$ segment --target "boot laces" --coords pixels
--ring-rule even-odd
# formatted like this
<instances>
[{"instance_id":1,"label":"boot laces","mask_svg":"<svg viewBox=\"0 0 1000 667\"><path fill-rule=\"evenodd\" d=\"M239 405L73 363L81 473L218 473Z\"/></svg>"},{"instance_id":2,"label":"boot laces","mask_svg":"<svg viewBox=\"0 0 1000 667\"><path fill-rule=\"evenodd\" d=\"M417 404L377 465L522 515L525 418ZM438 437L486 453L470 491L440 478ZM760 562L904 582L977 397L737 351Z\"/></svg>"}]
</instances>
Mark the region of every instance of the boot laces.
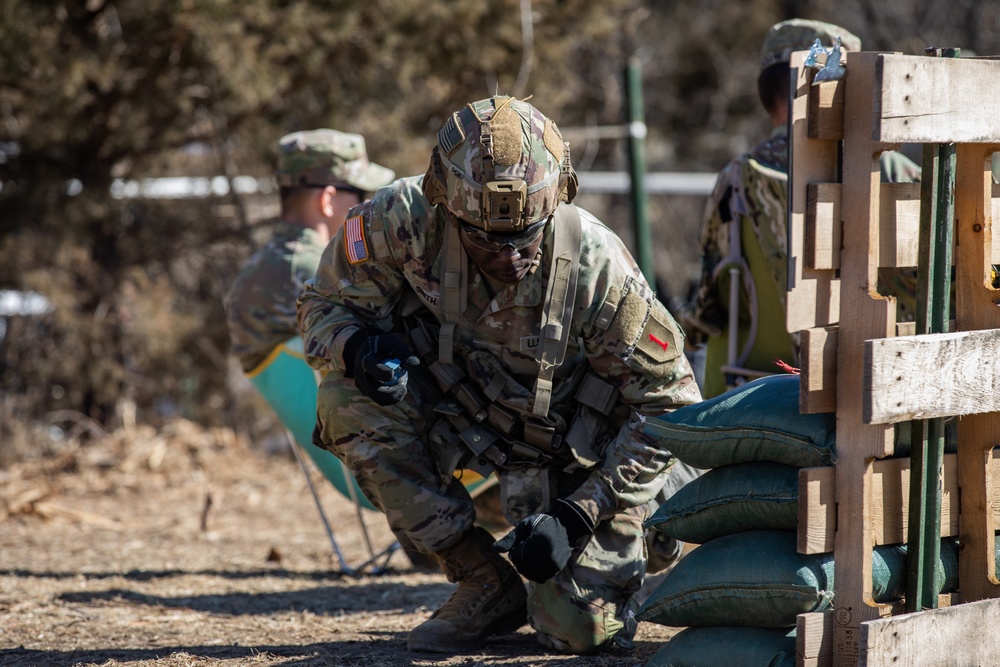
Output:
<instances>
[{"instance_id":1,"label":"boot laces","mask_svg":"<svg viewBox=\"0 0 1000 667\"><path fill-rule=\"evenodd\" d=\"M469 617L478 613L486 602L501 589L499 584L491 579L487 573L482 572L477 576L475 570L463 570L458 585L446 602L435 612L434 616L445 615L460 615Z\"/></svg>"}]
</instances>

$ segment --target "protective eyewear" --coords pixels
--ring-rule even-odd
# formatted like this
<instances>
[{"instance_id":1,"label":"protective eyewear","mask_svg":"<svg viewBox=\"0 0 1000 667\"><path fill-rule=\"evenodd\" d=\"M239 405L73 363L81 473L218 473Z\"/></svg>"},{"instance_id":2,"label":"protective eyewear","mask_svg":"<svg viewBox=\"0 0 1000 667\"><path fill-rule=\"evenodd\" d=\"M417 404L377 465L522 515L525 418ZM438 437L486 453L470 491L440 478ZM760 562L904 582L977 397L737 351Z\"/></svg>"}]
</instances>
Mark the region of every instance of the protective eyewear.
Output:
<instances>
[{"instance_id":1,"label":"protective eyewear","mask_svg":"<svg viewBox=\"0 0 1000 667\"><path fill-rule=\"evenodd\" d=\"M467 241L479 249L489 252L499 252L508 246L516 250L522 249L529 246L536 241L544 231L547 221L543 221L521 231L507 234L490 233L463 222L460 223L460 228Z\"/></svg>"}]
</instances>

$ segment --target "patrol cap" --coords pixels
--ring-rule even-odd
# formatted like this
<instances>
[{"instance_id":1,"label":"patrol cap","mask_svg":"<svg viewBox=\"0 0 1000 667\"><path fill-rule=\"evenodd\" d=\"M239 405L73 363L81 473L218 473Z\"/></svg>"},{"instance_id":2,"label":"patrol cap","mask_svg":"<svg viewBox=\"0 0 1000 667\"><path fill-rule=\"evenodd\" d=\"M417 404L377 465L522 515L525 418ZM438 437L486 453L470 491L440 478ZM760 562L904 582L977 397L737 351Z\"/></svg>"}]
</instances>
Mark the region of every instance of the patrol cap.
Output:
<instances>
[{"instance_id":1,"label":"patrol cap","mask_svg":"<svg viewBox=\"0 0 1000 667\"><path fill-rule=\"evenodd\" d=\"M360 134L346 133L330 129L316 129L287 134L279 140L276 176L279 186L328 185L336 186L345 184L366 192L371 192L391 182L395 175L394 171L369 161L364 138Z\"/></svg>"},{"instance_id":2,"label":"patrol cap","mask_svg":"<svg viewBox=\"0 0 1000 667\"><path fill-rule=\"evenodd\" d=\"M809 50L818 38L825 48L832 47L836 38L840 37L843 51L861 51L861 41L856 35L837 25L819 21L799 19L791 19L772 26L765 37L761 51L760 71L762 71L775 64L788 63L793 52Z\"/></svg>"}]
</instances>

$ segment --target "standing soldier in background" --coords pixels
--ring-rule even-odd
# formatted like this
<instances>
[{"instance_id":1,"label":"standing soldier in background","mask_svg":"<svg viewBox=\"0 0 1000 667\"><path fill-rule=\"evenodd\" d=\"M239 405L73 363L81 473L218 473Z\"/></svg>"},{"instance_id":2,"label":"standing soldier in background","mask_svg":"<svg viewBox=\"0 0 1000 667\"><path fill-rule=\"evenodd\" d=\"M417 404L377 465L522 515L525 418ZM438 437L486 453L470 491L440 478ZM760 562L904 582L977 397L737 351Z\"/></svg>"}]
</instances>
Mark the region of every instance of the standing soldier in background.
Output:
<instances>
[{"instance_id":1,"label":"standing soldier in background","mask_svg":"<svg viewBox=\"0 0 1000 667\"><path fill-rule=\"evenodd\" d=\"M792 52L809 50L817 40L829 50L839 36L843 51L861 51L860 39L839 26L817 21L793 19L771 26L762 45L758 89L759 97L770 118L772 127L771 136L747 153L731 161L719 175L707 206L702 229L702 274L696 301L679 316L693 343L706 342L705 368L702 390L707 399L749 379L779 372L776 359L793 366L798 366L798 336L788 333L785 324L787 280L787 195L789 160L788 126L789 122L790 59ZM911 182L919 179L919 167L900 153L886 152L880 156L883 182ZM901 321L914 318L915 276L883 276L890 284L887 288L897 294ZM730 318L738 299L737 341L731 341L733 327ZM733 272L739 275L739 292L735 299L730 290Z\"/></svg>"},{"instance_id":2,"label":"standing soldier in background","mask_svg":"<svg viewBox=\"0 0 1000 667\"><path fill-rule=\"evenodd\" d=\"M620 239L590 214L572 205L577 179L557 126L531 105L505 96L475 101L453 114L440 131L426 176L399 179L352 212L341 236L328 246L313 284L300 296L298 316L309 364L328 372L319 390L316 442L341 458L394 529L437 557L457 590L431 618L409 632L410 649L435 652L474 651L491 635L512 631L529 620L543 646L575 653L591 653L616 643L628 646L635 629L635 599L648 567L643 521L651 515L674 459L643 427L645 420L701 399L683 350L683 335L648 285ZM499 472L505 512L516 528L499 541L473 526L473 503L452 472L462 468ZM527 590L518 573L530 580Z\"/></svg>"},{"instance_id":3,"label":"standing soldier in background","mask_svg":"<svg viewBox=\"0 0 1000 667\"><path fill-rule=\"evenodd\" d=\"M360 135L329 129L316 129L288 134L279 139L276 178L280 191L280 214L269 241L252 255L242 268L226 296L225 303L232 350L248 377L255 378L284 343L299 335L294 305L306 282L315 275L322 253L328 242L342 227L350 209L368 198L371 192L393 180L394 171L369 161L364 138ZM286 387L287 394L297 400L310 398L315 405L315 375L299 373L287 378L292 382L308 382L312 386ZM438 569L434 561L405 543L403 549L414 565L427 569ZM294 420L295 413L272 401L272 405L283 420ZM285 426L294 431L293 423Z\"/></svg>"},{"instance_id":4,"label":"standing soldier in background","mask_svg":"<svg viewBox=\"0 0 1000 667\"><path fill-rule=\"evenodd\" d=\"M306 282L314 276L323 250L343 224L350 209L365 200L370 193L393 180L394 171L368 161L364 137L329 129L319 129L288 134L279 140L276 178L280 189L281 210L270 240L245 263L225 299L232 353L239 359L244 372L252 373L276 347L297 334L295 303Z\"/></svg>"}]
</instances>

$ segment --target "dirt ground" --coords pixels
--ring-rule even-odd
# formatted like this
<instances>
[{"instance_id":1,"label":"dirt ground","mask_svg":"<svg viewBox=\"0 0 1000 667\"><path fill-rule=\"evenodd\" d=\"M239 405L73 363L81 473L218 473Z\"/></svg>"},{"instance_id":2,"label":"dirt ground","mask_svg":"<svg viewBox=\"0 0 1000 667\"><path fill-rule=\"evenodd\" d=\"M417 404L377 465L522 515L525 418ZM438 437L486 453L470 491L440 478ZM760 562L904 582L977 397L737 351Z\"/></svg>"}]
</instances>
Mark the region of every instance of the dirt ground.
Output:
<instances>
[{"instance_id":1,"label":"dirt ground","mask_svg":"<svg viewBox=\"0 0 1000 667\"><path fill-rule=\"evenodd\" d=\"M642 665L676 630L647 623L640 624L635 649L588 657L546 653L528 628L494 640L474 655L436 657L407 651L405 634L447 598L453 588L442 575L416 572L402 553L391 554L385 567L365 567L361 573L343 572L301 470L292 455L265 455L225 430L205 431L181 420L162 432L141 429L70 447L56 457L0 469L0 665L271 666L519 665L629 667ZM315 471L310 475L343 556L352 570L369 558L354 507ZM374 550L381 550L393 543L380 515L364 512Z\"/></svg>"}]
</instances>

